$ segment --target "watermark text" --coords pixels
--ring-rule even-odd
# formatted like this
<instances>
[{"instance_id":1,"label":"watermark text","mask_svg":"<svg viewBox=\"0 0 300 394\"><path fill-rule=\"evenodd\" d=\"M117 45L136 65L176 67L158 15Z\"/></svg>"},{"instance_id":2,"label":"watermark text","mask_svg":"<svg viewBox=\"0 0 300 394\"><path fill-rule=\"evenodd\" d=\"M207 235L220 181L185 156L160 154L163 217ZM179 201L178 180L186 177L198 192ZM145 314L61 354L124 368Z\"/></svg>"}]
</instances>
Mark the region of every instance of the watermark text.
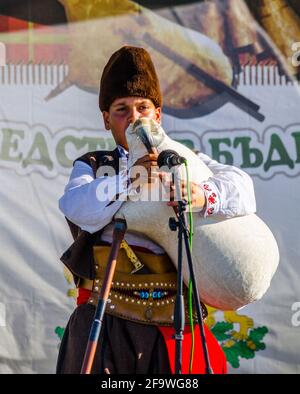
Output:
<instances>
[{"instance_id":1,"label":"watermark text","mask_svg":"<svg viewBox=\"0 0 300 394\"><path fill-rule=\"evenodd\" d=\"M296 327L300 326L300 302L294 302L291 307L291 310L294 312L291 319L291 322L294 327Z\"/></svg>"}]
</instances>

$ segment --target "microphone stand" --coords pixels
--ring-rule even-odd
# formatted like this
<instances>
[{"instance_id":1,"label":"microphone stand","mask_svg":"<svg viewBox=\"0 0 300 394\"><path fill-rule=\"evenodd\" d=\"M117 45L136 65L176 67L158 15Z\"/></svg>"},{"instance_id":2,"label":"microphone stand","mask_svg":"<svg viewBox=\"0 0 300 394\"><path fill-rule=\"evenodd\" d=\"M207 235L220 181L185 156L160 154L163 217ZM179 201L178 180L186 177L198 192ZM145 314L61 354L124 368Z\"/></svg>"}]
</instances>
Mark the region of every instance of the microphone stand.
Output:
<instances>
[{"instance_id":1,"label":"microphone stand","mask_svg":"<svg viewBox=\"0 0 300 394\"><path fill-rule=\"evenodd\" d=\"M182 343L184 336L183 334L185 325L185 315L184 304L183 285L182 262L182 245L183 229L182 225L179 225L179 221L177 222L175 218L169 218L169 226L172 231L176 231L178 227L178 255L177 278L177 290L175 303L174 310L174 324L175 334L173 337L175 340L175 374L182 374Z\"/></svg>"},{"instance_id":2,"label":"microphone stand","mask_svg":"<svg viewBox=\"0 0 300 394\"><path fill-rule=\"evenodd\" d=\"M97 349L98 341L101 329L106 306L110 291L115 270L117 262L117 259L121 243L124 237L126 230L126 221L118 218L115 222L113 236L113 240L103 282L101 287L98 304L94 315L94 319L91 327L87 346L85 352L84 358L81 369L81 374L89 374L91 373L95 355Z\"/></svg>"},{"instance_id":3,"label":"microphone stand","mask_svg":"<svg viewBox=\"0 0 300 394\"><path fill-rule=\"evenodd\" d=\"M177 221L174 217L169 218L169 226L172 232L178 230L178 261L177 292L174 311L174 323L175 333L174 337L176 342L175 353L175 374L182 374L182 345L185 322L183 287L182 260L182 236L184 240L185 247L192 286L199 328L205 363L205 370L206 374L213 374L213 371L211 367L208 352L204 329L203 319L199 295L195 277L189 240L188 234L189 234L186 224L185 213L187 204L186 200L178 201L178 208L174 210L177 217Z\"/></svg>"}]
</instances>

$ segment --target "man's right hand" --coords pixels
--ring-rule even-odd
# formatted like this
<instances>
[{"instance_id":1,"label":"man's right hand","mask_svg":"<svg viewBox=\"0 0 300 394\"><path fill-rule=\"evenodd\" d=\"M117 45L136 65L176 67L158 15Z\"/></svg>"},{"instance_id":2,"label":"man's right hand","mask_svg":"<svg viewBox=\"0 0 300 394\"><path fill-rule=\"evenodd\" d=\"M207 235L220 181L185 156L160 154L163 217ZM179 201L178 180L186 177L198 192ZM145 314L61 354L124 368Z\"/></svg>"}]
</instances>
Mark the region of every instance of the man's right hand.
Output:
<instances>
[{"instance_id":1,"label":"man's right hand","mask_svg":"<svg viewBox=\"0 0 300 394\"><path fill-rule=\"evenodd\" d=\"M134 180L138 178L141 185L144 184L148 183L152 183L154 180L158 175L158 165L157 163L158 153L149 153L136 161L131 169L131 176L133 175ZM135 166L136 168L132 170Z\"/></svg>"}]
</instances>

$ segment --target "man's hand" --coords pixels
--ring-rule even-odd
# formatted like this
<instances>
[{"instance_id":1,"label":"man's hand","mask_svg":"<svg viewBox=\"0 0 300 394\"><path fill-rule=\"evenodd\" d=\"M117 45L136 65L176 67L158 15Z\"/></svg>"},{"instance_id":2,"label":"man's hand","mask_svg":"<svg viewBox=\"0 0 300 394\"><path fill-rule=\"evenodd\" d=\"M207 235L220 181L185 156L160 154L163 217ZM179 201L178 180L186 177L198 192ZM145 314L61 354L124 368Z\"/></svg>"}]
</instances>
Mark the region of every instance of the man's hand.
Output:
<instances>
[{"instance_id":1,"label":"man's hand","mask_svg":"<svg viewBox=\"0 0 300 394\"><path fill-rule=\"evenodd\" d=\"M206 203L205 193L200 185L190 181L190 190L191 204L193 211L201 211L204 207ZM175 185L170 182L168 186L170 189L170 202L167 203L168 206L177 207L179 199L184 199L188 202L188 194L187 185L186 181L181 180L181 186L180 190L176 191L175 189ZM165 186L167 185L164 183Z\"/></svg>"},{"instance_id":2,"label":"man's hand","mask_svg":"<svg viewBox=\"0 0 300 394\"><path fill-rule=\"evenodd\" d=\"M153 183L155 179L158 175L158 167L157 163L158 153L151 153L142 157L135 162L132 168L136 167L136 169L132 170L131 171L131 176L137 174L139 174L138 179L140 184L141 185L147 183ZM133 176L133 180L134 179L138 178L136 176Z\"/></svg>"},{"instance_id":3,"label":"man's hand","mask_svg":"<svg viewBox=\"0 0 300 394\"><path fill-rule=\"evenodd\" d=\"M170 180L171 174L160 171L159 170L157 162L158 153L149 153L136 161L132 168L136 167L131 173L132 180L136 180L140 185L152 183L156 182L158 176L163 186L170 194L170 201L166 203L168 206L177 207L178 205L178 200L184 199L188 201L187 181L181 181L180 195L175 189L175 185ZM191 204L194 211L201 211L204 207L206 203L206 200L204 192L201 186L193 182L190 182Z\"/></svg>"}]
</instances>

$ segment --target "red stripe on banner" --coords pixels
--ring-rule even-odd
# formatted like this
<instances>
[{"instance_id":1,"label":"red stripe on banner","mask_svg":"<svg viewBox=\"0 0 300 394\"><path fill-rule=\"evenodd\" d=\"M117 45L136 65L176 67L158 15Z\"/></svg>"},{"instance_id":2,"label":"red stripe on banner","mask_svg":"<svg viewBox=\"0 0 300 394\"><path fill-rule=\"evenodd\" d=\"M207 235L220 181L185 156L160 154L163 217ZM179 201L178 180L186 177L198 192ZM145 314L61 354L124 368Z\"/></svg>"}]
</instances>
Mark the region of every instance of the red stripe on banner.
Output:
<instances>
[{"instance_id":1,"label":"red stripe on banner","mask_svg":"<svg viewBox=\"0 0 300 394\"><path fill-rule=\"evenodd\" d=\"M0 15L0 33L8 31L8 17L6 16Z\"/></svg>"},{"instance_id":2,"label":"red stripe on banner","mask_svg":"<svg viewBox=\"0 0 300 394\"><path fill-rule=\"evenodd\" d=\"M51 63L56 64L60 64L66 62L68 55L69 50L67 46L48 44L37 44L35 45L34 46L34 62L39 63L47 64Z\"/></svg>"},{"instance_id":3,"label":"red stripe on banner","mask_svg":"<svg viewBox=\"0 0 300 394\"><path fill-rule=\"evenodd\" d=\"M8 17L8 22L7 31L10 32L22 30L27 30L28 28L28 21L26 21L19 19L11 17Z\"/></svg>"},{"instance_id":4,"label":"red stripe on banner","mask_svg":"<svg viewBox=\"0 0 300 394\"><path fill-rule=\"evenodd\" d=\"M6 43L6 55L7 63L17 64L18 63L26 63L31 62L35 64L58 64L67 63L68 58L69 48L67 43L57 41L60 34L62 35L67 34L67 25L51 27L25 21L12 17L0 15L0 33L15 33L22 32L22 42L14 43ZM45 36L45 43L40 42L36 43L34 40L37 34L41 40L44 34Z\"/></svg>"},{"instance_id":5,"label":"red stripe on banner","mask_svg":"<svg viewBox=\"0 0 300 394\"><path fill-rule=\"evenodd\" d=\"M26 44L15 44L13 45L6 45L6 55L7 63L17 64L18 63L27 63L29 60L29 54L28 45Z\"/></svg>"}]
</instances>

